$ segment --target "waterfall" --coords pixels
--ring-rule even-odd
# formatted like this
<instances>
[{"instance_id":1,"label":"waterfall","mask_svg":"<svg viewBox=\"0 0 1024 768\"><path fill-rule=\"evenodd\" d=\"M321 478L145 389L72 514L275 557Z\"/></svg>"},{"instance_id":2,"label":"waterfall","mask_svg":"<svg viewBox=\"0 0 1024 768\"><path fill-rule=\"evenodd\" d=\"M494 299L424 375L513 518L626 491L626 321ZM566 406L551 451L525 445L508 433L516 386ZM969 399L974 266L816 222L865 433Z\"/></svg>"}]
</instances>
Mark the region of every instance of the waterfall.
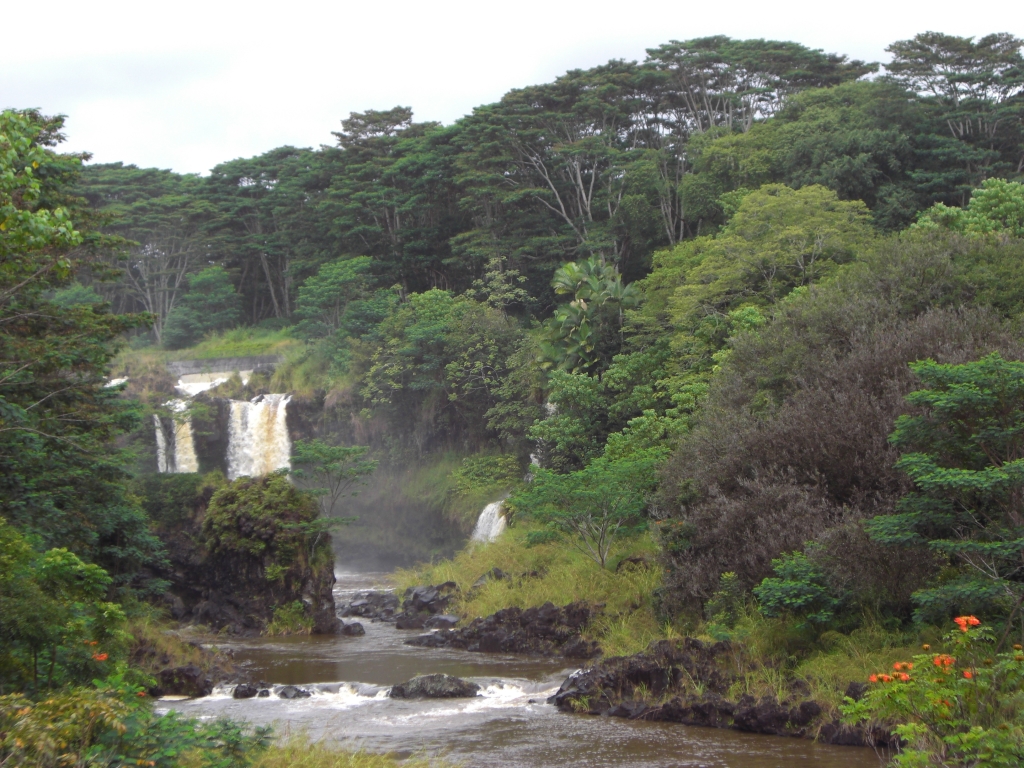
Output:
<instances>
[{"instance_id":1,"label":"waterfall","mask_svg":"<svg viewBox=\"0 0 1024 768\"><path fill-rule=\"evenodd\" d=\"M153 414L153 421L155 429L157 452L157 469L159 473L165 473L169 472L167 458L167 447L166 436L163 429L162 421L158 415Z\"/></svg>"},{"instance_id":2,"label":"waterfall","mask_svg":"<svg viewBox=\"0 0 1024 768\"><path fill-rule=\"evenodd\" d=\"M174 473L194 473L200 471L196 454L191 421L190 417L186 417L184 421L175 424L174 457Z\"/></svg>"},{"instance_id":3,"label":"waterfall","mask_svg":"<svg viewBox=\"0 0 1024 768\"><path fill-rule=\"evenodd\" d=\"M469 541L485 543L493 541L505 530L507 523L502 511L504 499L487 505L481 512L474 530Z\"/></svg>"},{"instance_id":4,"label":"waterfall","mask_svg":"<svg viewBox=\"0 0 1024 768\"><path fill-rule=\"evenodd\" d=\"M287 428L287 405L291 397L280 394L269 394L256 397L251 402L231 401L228 454L228 478L232 480L242 476L261 476L282 468L290 467L291 446Z\"/></svg>"}]
</instances>

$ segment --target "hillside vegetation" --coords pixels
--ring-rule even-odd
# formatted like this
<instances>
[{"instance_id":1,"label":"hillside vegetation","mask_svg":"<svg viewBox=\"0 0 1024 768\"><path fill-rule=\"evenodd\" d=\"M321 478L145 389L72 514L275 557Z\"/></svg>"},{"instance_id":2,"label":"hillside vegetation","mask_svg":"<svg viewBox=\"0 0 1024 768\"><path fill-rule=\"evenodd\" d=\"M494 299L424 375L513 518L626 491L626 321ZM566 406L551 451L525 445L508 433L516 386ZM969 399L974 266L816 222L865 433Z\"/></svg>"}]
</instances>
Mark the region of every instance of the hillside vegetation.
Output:
<instances>
[{"instance_id":1,"label":"hillside vegetation","mask_svg":"<svg viewBox=\"0 0 1024 768\"><path fill-rule=\"evenodd\" d=\"M21 109L0 112L0 761L58 765L55 743L160 765L169 743L186 743L200 766L290 761L294 745L266 752L266 732L153 717L142 703L151 678L131 660L132 622L146 622L167 588L168 558L157 508L190 515L207 553L226 545L284 595L310 563L329 576L328 528L308 491L274 480L238 480L215 493L238 504L187 509L163 494L175 481L148 483L137 459L155 414L171 420L169 360L276 354L284 361L255 384L225 383L222 394L289 391L309 438L367 460L352 478L375 471L360 495L331 506L333 516L360 518L337 536L350 553L382 548L431 561L401 575L404 582L455 580L463 589L459 610L469 618L509 606L585 599L605 606L589 632L608 654L636 652L653 640L691 635L725 641L743 665L734 693L781 698L795 680L850 722L882 722L902 730L902 765L1017 764L1024 758L1024 346L1024 59L1021 40L1002 32L975 39L928 33L891 44L886 68L788 42L710 37L653 47L643 62L616 61L513 92L449 126L416 122L407 107L350 114L330 147L284 148L218 165L207 178L119 164L90 164L58 150L64 120ZM482 504L504 497L512 528L494 544L452 552ZM312 619L300 601L263 606L280 629ZM301 520L266 504L269 487L295 496ZM874 685L857 704L842 701L850 680ZM62 714L79 707L97 727L84 732ZM494 567L511 576L469 588ZM412 549L395 524L420 527ZM259 558L273 539L271 572Z\"/></svg>"}]
</instances>

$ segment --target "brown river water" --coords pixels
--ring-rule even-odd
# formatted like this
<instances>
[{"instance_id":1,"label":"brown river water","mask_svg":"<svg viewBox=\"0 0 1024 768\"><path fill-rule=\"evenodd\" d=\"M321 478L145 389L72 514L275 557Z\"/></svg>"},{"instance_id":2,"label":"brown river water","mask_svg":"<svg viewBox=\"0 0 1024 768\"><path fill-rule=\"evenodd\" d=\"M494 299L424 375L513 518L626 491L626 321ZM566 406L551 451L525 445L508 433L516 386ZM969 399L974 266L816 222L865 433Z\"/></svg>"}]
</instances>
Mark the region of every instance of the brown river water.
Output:
<instances>
[{"instance_id":1,"label":"brown river water","mask_svg":"<svg viewBox=\"0 0 1024 768\"><path fill-rule=\"evenodd\" d=\"M545 701L577 667L567 666L564 659L544 659L410 647L402 642L419 631L401 631L388 624L363 621L364 637L306 637L265 638L219 642L219 647L232 650L237 665L274 686L301 685L313 694L307 699L286 700L275 696L234 701L228 686L203 699L158 702L158 711L176 710L199 718L228 717L256 724L275 724L279 732L302 730L314 737L336 740L350 747L405 756L416 753L443 757L466 767L530 768L546 766L598 768L628 766L640 768L684 767L773 768L878 768L880 762L871 749L820 745L801 739L745 734L734 731L561 713ZM472 699L434 700L387 699L388 687L417 675L441 672L469 679L481 686L481 694ZM382 580L383 574L340 575L335 595L339 603Z\"/></svg>"}]
</instances>

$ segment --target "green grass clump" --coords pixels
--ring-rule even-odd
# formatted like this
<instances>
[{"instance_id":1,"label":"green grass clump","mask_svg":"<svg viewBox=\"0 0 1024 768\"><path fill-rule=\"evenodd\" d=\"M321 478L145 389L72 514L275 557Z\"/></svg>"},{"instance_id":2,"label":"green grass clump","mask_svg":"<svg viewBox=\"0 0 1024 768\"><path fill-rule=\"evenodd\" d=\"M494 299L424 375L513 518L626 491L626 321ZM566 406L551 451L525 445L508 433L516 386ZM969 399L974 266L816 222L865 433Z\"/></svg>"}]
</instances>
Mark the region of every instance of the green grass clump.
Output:
<instances>
[{"instance_id":1,"label":"green grass clump","mask_svg":"<svg viewBox=\"0 0 1024 768\"><path fill-rule=\"evenodd\" d=\"M302 342L292 337L289 329L268 329L256 327L243 327L209 335L198 344L192 347L176 351L174 359L184 360L191 359L206 359L274 355L283 355L291 349L302 346Z\"/></svg>"},{"instance_id":2,"label":"green grass clump","mask_svg":"<svg viewBox=\"0 0 1024 768\"><path fill-rule=\"evenodd\" d=\"M451 608L468 620L489 615L506 607L528 608L550 602L559 606L582 600L595 604L604 604L603 614L587 631L587 637L597 641L608 656L640 652L652 641L666 636L666 628L659 625L654 608L654 592L661 584L661 571L656 562L657 546L649 533L618 540L605 569L563 540L531 546L527 542L528 533L541 529L528 523L508 529L496 542L468 547L450 559L397 573L399 593L409 586L454 581L460 586L461 597ZM509 579L488 581L484 586L471 591L473 583L495 567L510 575ZM617 571L615 565L630 555L648 560L647 566L629 563Z\"/></svg>"},{"instance_id":3,"label":"green grass clump","mask_svg":"<svg viewBox=\"0 0 1024 768\"><path fill-rule=\"evenodd\" d=\"M352 751L326 741L310 741L305 734L297 734L273 745L255 760L252 768L400 768L442 768L450 763L418 757L414 757L403 760L387 755L376 754L363 751Z\"/></svg>"}]
</instances>

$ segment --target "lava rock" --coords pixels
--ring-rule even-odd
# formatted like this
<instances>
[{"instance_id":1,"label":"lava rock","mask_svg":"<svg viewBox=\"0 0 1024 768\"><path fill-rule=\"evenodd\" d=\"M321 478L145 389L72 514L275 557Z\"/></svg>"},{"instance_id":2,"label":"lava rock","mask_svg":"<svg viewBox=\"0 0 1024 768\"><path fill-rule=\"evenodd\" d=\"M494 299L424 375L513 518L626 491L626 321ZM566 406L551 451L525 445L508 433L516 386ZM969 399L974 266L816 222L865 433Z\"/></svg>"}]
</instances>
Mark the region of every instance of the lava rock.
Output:
<instances>
[{"instance_id":1,"label":"lava rock","mask_svg":"<svg viewBox=\"0 0 1024 768\"><path fill-rule=\"evenodd\" d=\"M510 578L508 574L507 574L499 568L494 567L476 580L470 589L478 589L484 586L490 581L498 581Z\"/></svg>"},{"instance_id":2,"label":"lava rock","mask_svg":"<svg viewBox=\"0 0 1024 768\"><path fill-rule=\"evenodd\" d=\"M475 697L480 689L478 685L453 676L442 674L432 674L424 676L418 676L404 683L393 686L389 693L389 698L458 698Z\"/></svg>"},{"instance_id":3,"label":"lava rock","mask_svg":"<svg viewBox=\"0 0 1024 768\"><path fill-rule=\"evenodd\" d=\"M162 669L157 675L159 695L182 695L195 698L209 695L213 689L213 681L198 667L193 665Z\"/></svg>"},{"instance_id":4,"label":"lava rock","mask_svg":"<svg viewBox=\"0 0 1024 768\"><path fill-rule=\"evenodd\" d=\"M597 610L585 603L574 603L558 608L549 602L542 606L523 610L515 607L501 610L490 616L473 620L468 626L458 629L440 629L436 632L407 640L407 644L430 648L445 647L479 652L502 653L522 653L547 656L566 655L570 658L591 658L599 654L598 645L581 640L580 632L591 620Z\"/></svg>"},{"instance_id":5,"label":"lava rock","mask_svg":"<svg viewBox=\"0 0 1024 768\"><path fill-rule=\"evenodd\" d=\"M259 689L257 686L247 683L243 683L236 686L233 691L232 697L236 699L246 699L254 697L259 694Z\"/></svg>"},{"instance_id":6,"label":"lava rock","mask_svg":"<svg viewBox=\"0 0 1024 768\"><path fill-rule=\"evenodd\" d=\"M427 629L449 629L455 626L461 618L459 616L450 614L439 614L426 619L423 626Z\"/></svg>"},{"instance_id":7,"label":"lava rock","mask_svg":"<svg viewBox=\"0 0 1024 768\"><path fill-rule=\"evenodd\" d=\"M348 603L341 606L339 612L340 617L356 617L389 622L394 621L394 617L399 608L399 598L391 592L371 591L362 593L357 593L354 599Z\"/></svg>"},{"instance_id":8,"label":"lava rock","mask_svg":"<svg viewBox=\"0 0 1024 768\"><path fill-rule=\"evenodd\" d=\"M868 684L863 682L851 681L846 690L844 695L856 701L860 700L868 690Z\"/></svg>"},{"instance_id":9,"label":"lava rock","mask_svg":"<svg viewBox=\"0 0 1024 768\"><path fill-rule=\"evenodd\" d=\"M270 695L270 690L268 689L262 689L258 692L257 697L264 698L269 697Z\"/></svg>"},{"instance_id":10,"label":"lava rock","mask_svg":"<svg viewBox=\"0 0 1024 768\"><path fill-rule=\"evenodd\" d=\"M346 623L342 622L338 631L337 634L353 637L365 635L365 630L361 623L357 622L352 622Z\"/></svg>"},{"instance_id":11,"label":"lava rock","mask_svg":"<svg viewBox=\"0 0 1024 768\"><path fill-rule=\"evenodd\" d=\"M401 613L396 618L395 625L397 629L424 629L426 621L430 616L429 614L409 613Z\"/></svg>"},{"instance_id":12,"label":"lava rock","mask_svg":"<svg viewBox=\"0 0 1024 768\"><path fill-rule=\"evenodd\" d=\"M312 694L307 690L292 685L288 685L283 687L277 692L279 697L285 699L309 698Z\"/></svg>"}]
</instances>

